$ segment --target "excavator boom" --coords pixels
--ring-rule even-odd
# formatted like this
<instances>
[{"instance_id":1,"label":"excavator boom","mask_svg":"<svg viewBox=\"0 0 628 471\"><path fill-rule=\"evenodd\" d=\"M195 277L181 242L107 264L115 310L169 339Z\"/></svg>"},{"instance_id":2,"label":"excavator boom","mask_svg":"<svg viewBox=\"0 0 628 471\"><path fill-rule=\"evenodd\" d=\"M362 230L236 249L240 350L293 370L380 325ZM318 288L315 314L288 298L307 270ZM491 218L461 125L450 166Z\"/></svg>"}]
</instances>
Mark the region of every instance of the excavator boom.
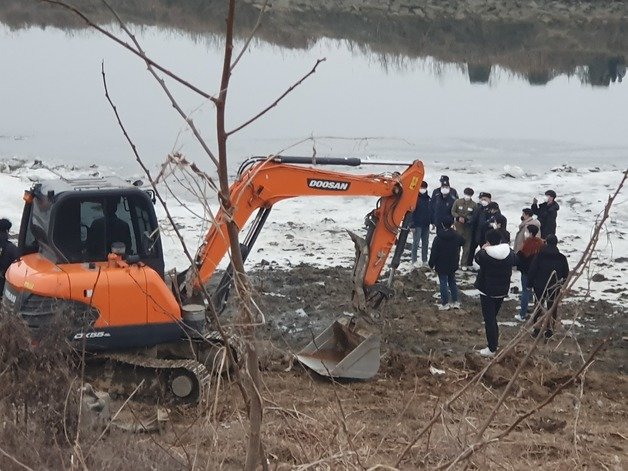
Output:
<instances>
[{"instance_id":1,"label":"excavator boom","mask_svg":"<svg viewBox=\"0 0 628 471\"><path fill-rule=\"evenodd\" d=\"M423 180L424 170L422 162L415 161L408 165L404 172L387 176L376 174L362 175L331 171L319 167L325 165L342 165L364 163L358 159L319 158L314 161L310 158L278 156L255 161L248 168L244 167L229 191L234 213L229 217L221 207L196 256L196 276L193 283L197 289L208 282L229 248L227 221L231 218L241 230L255 211L261 209L269 209L279 201L296 197L327 196L349 197L358 196L371 196L380 198L377 206L367 217L368 230L366 243L370 255L363 270L362 285L368 290L375 286L397 237L406 215L414 209L420 185Z\"/></svg>"},{"instance_id":2,"label":"excavator boom","mask_svg":"<svg viewBox=\"0 0 628 471\"><path fill-rule=\"evenodd\" d=\"M371 196L379 198L376 207L365 218L367 229L365 238L349 231L356 248L356 257L353 274L353 304L357 315L349 322L335 322L301 351L297 357L302 363L324 376L365 379L372 377L379 369L380 347L380 334L369 329L369 307L378 307L381 301L392 296L392 280L405 245L408 229L404 222L415 207L424 172L423 164L418 160L408 164L403 173L362 175L332 171L321 167L327 165L361 165L360 159L325 158L313 160L308 158L275 156L255 159L242 166L237 179L230 191L233 212L229 216L221 207L196 256L196 268L188 271L187 285L193 284L195 292L210 279L229 247L227 221L233 220L240 231L256 209L260 211L244 245L244 257L248 254L272 206L282 200L295 197L328 196ZM231 272L227 271L226 276L220 284L214 302L219 310L225 306ZM388 280L384 283L377 283L395 242L397 246L390 268Z\"/></svg>"}]
</instances>

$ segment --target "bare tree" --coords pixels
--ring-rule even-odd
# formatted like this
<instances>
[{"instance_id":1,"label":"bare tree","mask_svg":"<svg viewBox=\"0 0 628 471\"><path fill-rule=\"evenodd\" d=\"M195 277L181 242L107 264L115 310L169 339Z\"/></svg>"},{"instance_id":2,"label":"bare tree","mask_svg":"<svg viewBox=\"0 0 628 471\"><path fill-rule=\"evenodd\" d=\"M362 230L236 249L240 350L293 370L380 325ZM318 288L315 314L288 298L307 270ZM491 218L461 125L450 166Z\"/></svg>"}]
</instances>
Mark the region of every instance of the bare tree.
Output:
<instances>
[{"instance_id":1,"label":"bare tree","mask_svg":"<svg viewBox=\"0 0 628 471\"><path fill-rule=\"evenodd\" d=\"M209 94L147 56L136 38L116 11L104 0L102 2L115 18L118 24L130 39L130 44L98 24L79 9L63 1L57 0L39 0L45 3L56 5L70 11L86 22L88 26L98 31L145 62L150 73L160 85L170 102L187 124L211 161L216 165L218 176L218 199L226 219L234 284L238 302L238 329L244 355L244 367L239 372L239 378L249 418L249 435L245 468L252 471L261 461L262 467L267 468L261 441L261 429L263 413L260 374L255 339L256 312L251 300L251 288L245 272L239 239L239 228L233 218L235 207L231 199L228 175L228 138L257 120L279 104L286 96L313 74L324 59L319 59L310 71L298 80L268 106L243 123L230 131L225 128L229 86L232 72L248 47L260 24L267 2L262 6L258 20L242 50L234 59L234 33L236 10L236 0L227 0L227 9L225 43L219 92L217 96ZM214 104L216 108L217 157L210 149L190 116L185 113L164 81L160 73L178 82ZM137 153L135 146L126 132L114 105L106 89L104 67L102 72L107 98L114 110L117 119L134 152L136 158L154 185L153 179ZM167 209L164 200L159 197L191 263L193 271L195 268L192 258ZM226 343L228 338L222 331L216 314L209 302L214 323L221 332ZM208 302L210 297L205 293Z\"/></svg>"}]
</instances>

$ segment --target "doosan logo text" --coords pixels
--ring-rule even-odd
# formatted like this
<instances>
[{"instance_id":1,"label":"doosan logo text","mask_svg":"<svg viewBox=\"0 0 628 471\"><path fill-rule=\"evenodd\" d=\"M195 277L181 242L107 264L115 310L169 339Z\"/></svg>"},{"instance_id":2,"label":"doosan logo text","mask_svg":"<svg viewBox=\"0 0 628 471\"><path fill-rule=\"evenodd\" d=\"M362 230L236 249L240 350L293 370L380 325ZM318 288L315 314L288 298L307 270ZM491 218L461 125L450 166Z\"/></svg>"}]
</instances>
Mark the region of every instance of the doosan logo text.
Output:
<instances>
[{"instance_id":1,"label":"doosan logo text","mask_svg":"<svg viewBox=\"0 0 628 471\"><path fill-rule=\"evenodd\" d=\"M350 186L349 182L336 181L330 180L308 179L308 185L310 188L314 188L327 190L340 191L347 191Z\"/></svg>"}]
</instances>

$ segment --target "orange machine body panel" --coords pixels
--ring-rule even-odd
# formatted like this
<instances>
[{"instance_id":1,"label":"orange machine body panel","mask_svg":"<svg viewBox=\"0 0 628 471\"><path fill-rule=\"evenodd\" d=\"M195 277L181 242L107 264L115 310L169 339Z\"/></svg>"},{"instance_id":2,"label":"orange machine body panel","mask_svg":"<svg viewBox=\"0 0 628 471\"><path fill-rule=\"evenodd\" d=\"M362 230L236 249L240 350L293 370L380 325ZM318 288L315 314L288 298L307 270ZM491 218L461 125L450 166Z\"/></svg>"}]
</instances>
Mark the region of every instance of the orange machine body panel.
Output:
<instances>
[{"instance_id":1,"label":"orange machine body panel","mask_svg":"<svg viewBox=\"0 0 628 471\"><path fill-rule=\"evenodd\" d=\"M13 265L7 281L19 291L32 293L62 300L72 300L89 305L97 309L100 314L93 328L119 327L157 323L173 323L181 320L181 311L176 299L158 274L152 269L144 265L130 265L112 266L107 262L98 262L93 264L83 263L56 265L39 254L30 254L23 257Z\"/></svg>"}]
</instances>

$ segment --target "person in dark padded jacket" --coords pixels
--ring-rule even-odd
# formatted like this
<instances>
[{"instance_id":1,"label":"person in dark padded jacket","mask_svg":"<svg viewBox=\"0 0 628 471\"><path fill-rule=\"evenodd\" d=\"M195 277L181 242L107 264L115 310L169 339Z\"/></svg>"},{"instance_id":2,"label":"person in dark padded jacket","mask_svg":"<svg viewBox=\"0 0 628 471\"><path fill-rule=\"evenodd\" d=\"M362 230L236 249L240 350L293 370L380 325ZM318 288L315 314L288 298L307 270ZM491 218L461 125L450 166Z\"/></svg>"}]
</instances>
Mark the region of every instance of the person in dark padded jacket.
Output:
<instances>
[{"instance_id":1,"label":"person in dark padded jacket","mask_svg":"<svg viewBox=\"0 0 628 471\"><path fill-rule=\"evenodd\" d=\"M509 291L512 269L516 262L516 256L507 243L502 242L502 235L499 231L492 229L486 233L487 242L474 258L480 269L474 287L480 291L480 298L488 346L479 351L480 355L488 357L494 356L497 350L499 333L497 322L497 315L505 298Z\"/></svg>"},{"instance_id":2,"label":"person in dark padded jacket","mask_svg":"<svg viewBox=\"0 0 628 471\"><path fill-rule=\"evenodd\" d=\"M452 215L444 218L441 223L441 227L436 236L433 243L430 255L429 266L435 270L439 278L441 302L438 310L447 310L451 308L457 309L461 308L458 299L458 290L455 278L455 273L459 267L460 250L464 243L464 238L457 233L452 227L454 222ZM451 304L448 302L451 298Z\"/></svg>"},{"instance_id":3,"label":"person in dark padded jacket","mask_svg":"<svg viewBox=\"0 0 628 471\"><path fill-rule=\"evenodd\" d=\"M547 236L546 245L538 254L531 263L528 273L528 287L533 289L536 297L542 304L548 311L552 306L564 282L569 274L569 267L567 259L559 250L557 246L558 241L555 235L551 234ZM547 321L545 333L546 338L552 337L557 313L557 307L553 313L552 319ZM538 309L533 321L535 325L533 335L535 337L539 334L541 325L536 325L541 313Z\"/></svg>"},{"instance_id":4,"label":"person in dark padded jacket","mask_svg":"<svg viewBox=\"0 0 628 471\"><path fill-rule=\"evenodd\" d=\"M539 205L536 198L533 199L533 203L531 209L535 216L536 214L541 225L541 238L546 239L548 235L552 234L555 235L557 226L556 222L558 210L561 209L555 200L556 196L556 192L552 190L545 191L545 199L547 200Z\"/></svg>"},{"instance_id":5,"label":"person in dark padded jacket","mask_svg":"<svg viewBox=\"0 0 628 471\"><path fill-rule=\"evenodd\" d=\"M0 220L0 298L4 295L5 274L10 265L18 258L19 254L18 249L9 239L9 231L12 225L9 220L4 218Z\"/></svg>"},{"instance_id":6,"label":"person in dark padded jacket","mask_svg":"<svg viewBox=\"0 0 628 471\"><path fill-rule=\"evenodd\" d=\"M412 264L415 265L417 261L417 256L419 241L421 244L421 255L423 266L427 266L428 256L430 221L430 197L427 191L428 186L427 182L423 181L420 188L416 206L413 212L411 224L413 237L411 257Z\"/></svg>"}]
</instances>

